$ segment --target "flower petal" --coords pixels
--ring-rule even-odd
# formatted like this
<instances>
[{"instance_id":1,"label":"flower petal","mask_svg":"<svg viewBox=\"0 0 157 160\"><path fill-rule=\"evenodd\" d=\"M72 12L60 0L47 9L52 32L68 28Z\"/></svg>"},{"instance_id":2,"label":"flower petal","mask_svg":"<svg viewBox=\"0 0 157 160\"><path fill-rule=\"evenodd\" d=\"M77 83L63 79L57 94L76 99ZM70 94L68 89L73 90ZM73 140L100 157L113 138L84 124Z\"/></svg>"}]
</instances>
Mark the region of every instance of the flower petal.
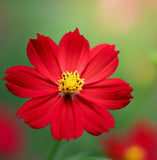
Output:
<instances>
[{"instance_id":1,"label":"flower petal","mask_svg":"<svg viewBox=\"0 0 157 160\"><path fill-rule=\"evenodd\" d=\"M157 136L156 138L157 130L155 125L154 127L154 124L150 121L145 119L137 121L135 125L130 129L128 133L132 133L126 136L128 145L139 144L137 145L142 146L147 152L151 151L150 152L154 150L152 149L156 149L157 145ZM156 150L155 151L156 153Z\"/></svg>"},{"instance_id":2,"label":"flower petal","mask_svg":"<svg viewBox=\"0 0 157 160\"><path fill-rule=\"evenodd\" d=\"M117 134L113 134L115 135L106 135L104 139L103 138L103 143L102 145L104 153L105 153L106 157L116 160L122 160L124 156L124 153L126 148L126 144L123 142L125 142L124 137L122 140L121 137ZM124 134L123 136L125 137Z\"/></svg>"},{"instance_id":3,"label":"flower petal","mask_svg":"<svg viewBox=\"0 0 157 160\"><path fill-rule=\"evenodd\" d=\"M112 78L108 79L106 79L97 83L93 84L85 85L82 91L81 90L81 94L85 96L94 101L99 105L104 106L105 109L111 109L111 110L115 109L119 109L124 107L130 103L130 100L128 100L134 97L131 94L133 88L130 87L129 84L124 81L120 79Z\"/></svg>"},{"instance_id":4,"label":"flower petal","mask_svg":"<svg viewBox=\"0 0 157 160\"><path fill-rule=\"evenodd\" d=\"M51 126L51 132L53 137L57 140L61 140L64 138L68 140L68 141L72 138L76 139L82 135L84 126L83 127L83 122L80 111L79 110L76 103L70 98L72 97L64 96L60 102L56 107L52 115Z\"/></svg>"},{"instance_id":5,"label":"flower petal","mask_svg":"<svg viewBox=\"0 0 157 160\"><path fill-rule=\"evenodd\" d=\"M117 53L118 55L119 51L115 51L115 45L103 44L102 44L95 47L91 50L90 62L89 63L85 69L82 73L81 77L85 79L85 82L86 84L89 83L97 82L106 78L110 76L116 69L118 65L118 58Z\"/></svg>"},{"instance_id":6,"label":"flower petal","mask_svg":"<svg viewBox=\"0 0 157 160\"><path fill-rule=\"evenodd\" d=\"M49 81L37 71L33 68L25 66L14 66L8 69L7 68L6 74L8 74L5 78L4 76L4 80L8 81L6 84L6 86L10 92L16 95L17 96L26 98L43 96L44 95L53 94L57 92L58 92L58 90L57 85L56 85Z\"/></svg>"},{"instance_id":7,"label":"flower petal","mask_svg":"<svg viewBox=\"0 0 157 160\"><path fill-rule=\"evenodd\" d=\"M53 40L52 40L48 37L42 36L38 34L37 37L37 39L30 39L30 40L27 47L27 51L28 57L33 66L41 73L45 76L51 80L55 83L57 83L57 80L61 78L61 72L59 67L57 58L56 54L57 54L58 47Z\"/></svg>"},{"instance_id":8,"label":"flower petal","mask_svg":"<svg viewBox=\"0 0 157 160\"><path fill-rule=\"evenodd\" d=\"M80 94L75 96L75 99L79 106L80 110L82 114L83 120L84 120L85 130L89 133L96 136L102 134L104 132L108 132L110 128L114 128L114 124L115 122L113 118L110 113L99 106L92 102L88 99L84 97Z\"/></svg>"},{"instance_id":9,"label":"flower petal","mask_svg":"<svg viewBox=\"0 0 157 160\"><path fill-rule=\"evenodd\" d=\"M85 67L88 61L89 53L89 44L87 40L81 35L80 36L79 31L77 28L74 32L70 32L65 34L61 40L59 46L59 57L58 57L62 71L63 72L67 71L72 72L74 72L76 69L80 75L82 71Z\"/></svg>"},{"instance_id":10,"label":"flower petal","mask_svg":"<svg viewBox=\"0 0 157 160\"><path fill-rule=\"evenodd\" d=\"M42 128L46 126L50 123L52 116L51 116L54 109L56 105L60 100L61 96L60 95L56 95L52 96L49 95L49 96L40 97L36 98L34 98L28 101L23 105L21 107L17 112L17 116L20 115L19 118L23 118L25 123L32 127L33 128L38 129Z\"/></svg>"}]
</instances>

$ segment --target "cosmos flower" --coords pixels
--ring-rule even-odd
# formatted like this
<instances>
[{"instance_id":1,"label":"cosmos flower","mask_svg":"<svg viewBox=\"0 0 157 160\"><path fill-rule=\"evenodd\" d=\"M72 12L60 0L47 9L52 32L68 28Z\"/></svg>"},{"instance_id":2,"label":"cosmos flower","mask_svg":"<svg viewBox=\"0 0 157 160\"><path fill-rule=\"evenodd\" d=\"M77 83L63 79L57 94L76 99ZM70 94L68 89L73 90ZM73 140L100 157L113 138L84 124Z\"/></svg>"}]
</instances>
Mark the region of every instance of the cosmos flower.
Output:
<instances>
[{"instance_id":1,"label":"cosmos flower","mask_svg":"<svg viewBox=\"0 0 157 160\"><path fill-rule=\"evenodd\" d=\"M1 103L0 106L0 157L7 158L15 157L17 158L21 153L23 149L24 145L24 138L23 129L16 119L16 117L14 116L12 116L12 112L10 110L6 109L7 107L8 106Z\"/></svg>"},{"instance_id":2,"label":"cosmos flower","mask_svg":"<svg viewBox=\"0 0 157 160\"><path fill-rule=\"evenodd\" d=\"M88 41L80 34L78 28L74 32L70 32L65 34L58 45L48 37L37 34L37 39L30 39L27 48L28 57L34 68L26 66L14 66L6 70L6 74L8 74L4 79L7 81L6 86L8 90L17 96L31 99L24 104L17 112L18 118L23 118L25 123L34 128L39 129L51 124L51 133L55 140L61 140L65 138L68 140L82 136L83 130L84 130L93 135L99 135L104 132L108 132L110 128L113 128L115 122L112 116L107 110L113 110L125 107L130 101L132 89L125 81L115 78L108 78L116 69L118 65L118 56L119 51L115 51L115 45L101 44L91 49L90 49Z\"/></svg>"},{"instance_id":3,"label":"cosmos flower","mask_svg":"<svg viewBox=\"0 0 157 160\"><path fill-rule=\"evenodd\" d=\"M103 151L107 157L108 157L114 160L156 160L157 158L156 147L157 149L157 132L156 127L152 125L152 124L145 121L141 121L137 123L136 124L134 127L130 129L128 133L124 135L125 134L116 134L110 135L106 137L105 138L103 142Z\"/></svg>"}]
</instances>

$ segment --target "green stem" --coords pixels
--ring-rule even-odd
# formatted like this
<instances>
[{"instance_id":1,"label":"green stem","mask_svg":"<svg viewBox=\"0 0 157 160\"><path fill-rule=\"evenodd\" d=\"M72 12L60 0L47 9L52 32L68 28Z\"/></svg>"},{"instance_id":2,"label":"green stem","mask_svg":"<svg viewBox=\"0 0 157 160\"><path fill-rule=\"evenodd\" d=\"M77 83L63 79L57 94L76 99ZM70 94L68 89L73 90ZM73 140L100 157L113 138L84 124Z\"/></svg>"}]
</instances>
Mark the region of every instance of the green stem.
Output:
<instances>
[{"instance_id":1,"label":"green stem","mask_svg":"<svg viewBox=\"0 0 157 160\"><path fill-rule=\"evenodd\" d=\"M55 156L59 147L60 143L60 141L56 141L56 142L53 146L52 150L49 155L47 159L45 160L54 160L55 158Z\"/></svg>"}]
</instances>

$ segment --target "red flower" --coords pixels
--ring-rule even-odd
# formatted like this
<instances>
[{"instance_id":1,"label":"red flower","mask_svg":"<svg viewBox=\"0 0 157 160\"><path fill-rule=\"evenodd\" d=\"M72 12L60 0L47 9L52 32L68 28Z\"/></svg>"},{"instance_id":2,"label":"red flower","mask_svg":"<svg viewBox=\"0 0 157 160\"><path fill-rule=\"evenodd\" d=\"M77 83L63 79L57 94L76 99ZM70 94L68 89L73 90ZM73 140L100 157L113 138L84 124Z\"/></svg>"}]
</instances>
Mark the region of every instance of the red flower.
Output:
<instances>
[{"instance_id":1,"label":"red flower","mask_svg":"<svg viewBox=\"0 0 157 160\"><path fill-rule=\"evenodd\" d=\"M149 123L143 121L138 123L125 135L114 134L106 137L105 138L103 142L103 150L106 156L114 160L157 160L157 155L156 151L157 145L157 131L154 126L153 126Z\"/></svg>"},{"instance_id":2,"label":"red flower","mask_svg":"<svg viewBox=\"0 0 157 160\"><path fill-rule=\"evenodd\" d=\"M114 128L114 120L107 110L112 109L120 109L127 105L130 101L132 88L127 83L120 79L111 78L107 79L116 69L118 65L118 55L119 51L115 51L115 45L103 44L97 46L90 50L88 41L80 34L78 28L73 32L66 33L61 40L58 47L55 42L48 37L37 34L37 39L30 39L27 48L27 52L29 60L35 68L24 66L15 66L8 69L6 73L9 75L4 78L7 82L6 85L9 91L18 96L28 98L32 98L27 102L18 110L17 115L24 119L27 124L34 128L39 129L51 124L51 133L56 140L76 138L81 136L84 130L93 135L99 135L104 132L108 132L110 128Z\"/></svg>"},{"instance_id":3,"label":"red flower","mask_svg":"<svg viewBox=\"0 0 157 160\"><path fill-rule=\"evenodd\" d=\"M3 157L7 158L11 157L13 158L18 157L23 149L24 145L24 137L22 137L23 135L23 130L20 125L17 121L15 117L13 117L9 110L6 110L7 105L0 104L0 155L1 159Z\"/></svg>"}]
</instances>

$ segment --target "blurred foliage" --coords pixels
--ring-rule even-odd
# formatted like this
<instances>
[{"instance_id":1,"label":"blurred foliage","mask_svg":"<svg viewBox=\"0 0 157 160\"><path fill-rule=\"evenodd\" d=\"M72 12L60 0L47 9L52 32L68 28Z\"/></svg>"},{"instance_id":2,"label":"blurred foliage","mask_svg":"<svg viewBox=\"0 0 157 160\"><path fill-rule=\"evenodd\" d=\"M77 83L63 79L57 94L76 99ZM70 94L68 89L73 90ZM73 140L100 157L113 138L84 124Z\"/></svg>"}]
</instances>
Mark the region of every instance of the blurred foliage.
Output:
<instances>
[{"instance_id":1,"label":"blurred foliage","mask_svg":"<svg viewBox=\"0 0 157 160\"><path fill-rule=\"evenodd\" d=\"M150 49L148 52L148 54L152 62L156 67L157 65L157 48L156 50L154 49Z\"/></svg>"},{"instance_id":2,"label":"blurred foliage","mask_svg":"<svg viewBox=\"0 0 157 160\"><path fill-rule=\"evenodd\" d=\"M116 23L109 27L104 23L105 19L98 12L101 5L101 1L87 0L85 1L81 0L77 1L73 0L45 0L47 1L39 0L29 1L23 0L12 0L0 0L0 74L1 78L0 85L0 100L5 101L11 105L15 112L28 99L23 99L15 96L8 92L4 85L5 83L2 79L7 68L16 65L24 65L31 66L28 60L26 52L27 43L30 38L35 38L37 33L43 34L50 37L58 44L60 39L65 33L78 27L80 31L89 41L91 48L100 43L105 43L116 44L116 48L120 50L119 59L119 66L113 77L121 78L128 82L134 89L133 96L135 97L129 105L123 109L111 112L116 121L116 129L111 129L113 131L117 129L124 130L132 121L138 117L145 116L157 122L157 118L156 116L157 110L156 103L157 89L156 78L157 80L156 71L157 57L156 55L157 51L157 21L155 20L157 15L157 3L149 3L145 1L141 1L142 5L144 9L140 16L139 20L130 29L118 31ZM82 152L88 155L96 157L101 155L101 152L99 142L100 137L95 137L88 134L84 133L82 137L75 140L70 140L70 142L63 140L62 145L55 159L57 160L63 159L63 155L66 157ZM47 156L54 142L50 132L49 126L41 130L35 130L24 124L23 124L28 132L28 146L24 156L27 159L31 159L31 156L43 159ZM95 157L90 160L100 160ZM107 15L104 17L111 16L117 16L116 15Z\"/></svg>"},{"instance_id":3,"label":"blurred foliage","mask_svg":"<svg viewBox=\"0 0 157 160\"><path fill-rule=\"evenodd\" d=\"M80 157L82 158L78 157L74 158L74 157L70 159L67 160L110 160L108 159L107 159L103 157Z\"/></svg>"}]
</instances>

